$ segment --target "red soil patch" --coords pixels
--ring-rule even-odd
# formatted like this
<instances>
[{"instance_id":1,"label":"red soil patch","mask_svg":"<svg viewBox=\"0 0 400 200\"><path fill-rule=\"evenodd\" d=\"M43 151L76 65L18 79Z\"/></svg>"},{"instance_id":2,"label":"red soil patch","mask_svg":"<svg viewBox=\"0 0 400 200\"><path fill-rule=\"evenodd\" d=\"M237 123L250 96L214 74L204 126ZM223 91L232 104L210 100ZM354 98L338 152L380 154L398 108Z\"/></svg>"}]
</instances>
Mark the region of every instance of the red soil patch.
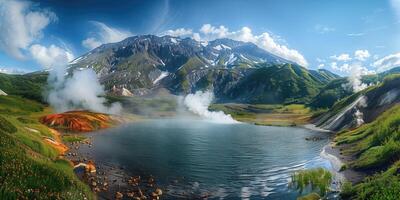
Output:
<instances>
[{"instance_id":1,"label":"red soil patch","mask_svg":"<svg viewBox=\"0 0 400 200\"><path fill-rule=\"evenodd\" d=\"M71 111L63 113L55 114L51 114L40 118L40 122L52 128L69 132L89 132L97 130L111 127L113 125L121 122L121 120L116 117L110 115L99 113L95 113L87 111Z\"/></svg>"}]
</instances>

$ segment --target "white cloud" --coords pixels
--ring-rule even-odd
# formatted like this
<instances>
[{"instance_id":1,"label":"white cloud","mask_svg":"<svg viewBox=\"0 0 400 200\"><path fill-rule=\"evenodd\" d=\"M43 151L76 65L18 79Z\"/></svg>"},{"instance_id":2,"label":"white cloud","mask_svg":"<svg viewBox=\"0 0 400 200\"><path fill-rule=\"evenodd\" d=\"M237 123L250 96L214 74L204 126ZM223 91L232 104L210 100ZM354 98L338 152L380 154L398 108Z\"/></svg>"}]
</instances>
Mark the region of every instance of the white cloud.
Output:
<instances>
[{"instance_id":1,"label":"white cloud","mask_svg":"<svg viewBox=\"0 0 400 200\"><path fill-rule=\"evenodd\" d=\"M175 37L192 37L193 33L192 29L178 28L180 29L173 30L169 30L163 33L162 35L169 35Z\"/></svg>"},{"instance_id":2,"label":"white cloud","mask_svg":"<svg viewBox=\"0 0 400 200\"><path fill-rule=\"evenodd\" d=\"M259 35L253 35L252 30L248 27L243 27L239 30L235 31L229 31L228 27L222 26L216 27L209 24L204 24L199 31L200 33L191 32L191 29L183 29L169 30L163 33L165 34L170 33L183 33L180 35L175 34L174 36L180 36L182 35L191 37L198 41L209 41L214 40L220 38L228 38L240 41L247 42L251 42L255 44L261 48L271 53L306 67L308 66L308 63L302 54L296 50L288 48L286 45L278 44L273 36L269 33L265 32Z\"/></svg>"},{"instance_id":3,"label":"white cloud","mask_svg":"<svg viewBox=\"0 0 400 200\"><path fill-rule=\"evenodd\" d=\"M38 62L41 66L48 69L51 68L62 66L66 66L69 62L73 60L74 57L72 53L68 50L59 47L54 45L49 45L51 46L47 47L37 44L30 46L30 52L34 60Z\"/></svg>"},{"instance_id":4,"label":"white cloud","mask_svg":"<svg viewBox=\"0 0 400 200\"><path fill-rule=\"evenodd\" d=\"M354 54L355 58L356 59L360 61L364 61L371 56L370 55L370 54L368 50L356 50Z\"/></svg>"},{"instance_id":5,"label":"white cloud","mask_svg":"<svg viewBox=\"0 0 400 200\"><path fill-rule=\"evenodd\" d=\"M332 69L334 70L338 70L338 66L336 62L333 62L330 64Z\"/></svg>"},{"instance_id":6,"label":"white cloud","mask_svg":"<svg viewBox=\"0 0 400 200\"><path fill-rule=\"evenodd\" d=\"M372 64L377 70L379 72L385 71L395 67L399 67L400 65L400 52L398 53L392 54L384 57L376 61Z\"/></svg>"},{"instance_id":7,"label":"white cloud","mask_svg":"<svg viewBox=\"0 0 400 200\"><path fill-rule=\"evenodd\" d=\"M12 1L0 0L0 49L6 53L18 59L26 58L22 50L26 50L31 44L41 38L43 29L51 22L57 19L55 14L49 11L45 10L34 10L32 4L26 1Z\"/></svg>"},{"instance_id":8,"label":"white cloud","mask_svg":"<svg viewBox=\"0 0 400 200\"><path fill-rule=\"evenodd\" d=\"M342 53L344 54L340 54L339 56L335 55L329 57L332 59L338 61L350 61L352 59L349 54Z\"/></svg>"},{"instance_id":9,"label":"white cloud","mask_svg":"<svg viewBox=\"0 0 400 200\"><path fill-rule=\"evenodd\" d=\"M359 37L365 35L365 33L361 32L359 33L351 33L347 34L347 36L352 37Z\"/></svg>"},{"instance_id":10,"label":"white cloud","mask_svg":"<svg viewBox=\"0 0 400 200\"><path fill-rule=\"evenodd\" d=\"M319 25L315 25L314 30L318 33L323 34L335 31L335 29L331 27L324 25L323 25L317 24Z\"/></svg>"},{"instance_id":11,"label":"white cloud","mask_svg":"<svg viewBox=\"0 0 400 200\"><path fill-rule=\"evenodd\" d=\"M12 67L0 66L0 73L9 74L23 74L28 73L28 71L14 67Z\"/></svg>"},{"instance_id":12,"label":"white cloud","mask_svg":"<svg viewBox=\"0 0 400 200\"><path fill-rule=\"evenodd\" d=\"M318 65L318 69L321 69L325 67L325 64L322 63Z\"/></svg>"},{"instance_id":13,"label":"white cloud","mask_svg":"<svg viewBox=\"0 0 400 200\"><path fill-rule=\"evenodd\" d=\"M101 45L102 44L118 42L123 40L124 39L133 35L131 32L111 27L101 22L96 21L92 21L92 22L97 29L97 31L93 32L94 36L86 38L86 39L82 41L82 45L87 48L89 49L93 49Z\"/></svg>"}]
</instances>

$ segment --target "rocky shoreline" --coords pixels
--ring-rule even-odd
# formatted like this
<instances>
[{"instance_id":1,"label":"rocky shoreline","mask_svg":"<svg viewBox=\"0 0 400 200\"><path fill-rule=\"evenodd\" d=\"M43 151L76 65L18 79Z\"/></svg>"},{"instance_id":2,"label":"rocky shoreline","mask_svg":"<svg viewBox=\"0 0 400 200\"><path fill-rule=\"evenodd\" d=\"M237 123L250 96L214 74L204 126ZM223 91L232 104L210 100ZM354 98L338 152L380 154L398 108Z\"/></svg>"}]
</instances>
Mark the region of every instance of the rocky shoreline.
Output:
<instances>
[{"instance_id":1,"label":"rocky shoreline","mask_svg":"<svg viewBox=\"0 0 400 200\"><path fill-rule=\"evenodd\" d=\"M357 183L363 180L365 174L348 168L346 163L350 162L353 158L343 156L340 151L342 147L335 146L333 140L323 147L321 154L320 154L322 158L327 159L331 163L332 167L332 171L335 175L336 178L335 183L337 188L334 188L340 190L340 186L345 182ZM329 130L324 129L317 127L313 124L308 124L303 126L304 128L320 132L329 133L336 134Z\"/></svg>"},{"instance_id":2,"label":"rocky shoreline","mask_svg":"<svg viewBox=\"0 0 400 200\"><path fill-rule=\"evenodd\" d=\"M155 178L150 175L149 177L134 176L127 174L123 167L101 162L96 162L88 149L94 148L92 141L92 136L89 136L86 140L77 142L67 143L69 149L65 157L74 164L74 170L78 177L90 187L93 192L97 195L99 199L159 199L163 194L163 190L157 187ZM79 150L81 149L86 149L83 151Z\"/></svg>"}]
</instances>

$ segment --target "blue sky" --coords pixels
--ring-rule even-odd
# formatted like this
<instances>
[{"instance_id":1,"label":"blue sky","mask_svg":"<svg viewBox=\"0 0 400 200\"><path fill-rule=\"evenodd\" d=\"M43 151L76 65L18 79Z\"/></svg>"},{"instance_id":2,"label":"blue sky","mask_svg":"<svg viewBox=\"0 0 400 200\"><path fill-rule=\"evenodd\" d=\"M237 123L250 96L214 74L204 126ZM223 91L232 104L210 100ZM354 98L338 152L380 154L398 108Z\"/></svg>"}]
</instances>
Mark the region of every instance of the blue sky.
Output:
<instances>
[{"instance_id":1,"label":"blue sky","mask_svg":"<svg viewBox=\"0 0 400 200\"><path fill-rule=\"evenodd\" d=\"M10 13L9 1L0 0L0 15L7 16L0 19L0 71L32 71L42 69L46 60L40 59L32 50L32 45L40 45L45 55L51 54L49 50L51 46L67 51L77 57L101 43L117 41L131 35L146 34L172 34L184 37L194 37L200 40L208 40L220 37L229 37L241 40L251 41L274 53L295 61L310 68L324 68L343 75L350 74L355 63L362 65L364 73L378 72L400 64L400 0L334 0L267 0L263 1L249 0L245 1L233 0L208 1L156 0L152 1L100 0L16 1L24 6L11 6L19 12ZM23 19L12 23L8 21L16 13ZM28 13L35 13L39 16L36 21L27 19ZM37 27L33 33L23 26ZM22 42L14 44L7 42L14 39ZM8 25L18 27L9 32ZM26 30L30 33L19 33Z\"/></svg>"}]
</instances>

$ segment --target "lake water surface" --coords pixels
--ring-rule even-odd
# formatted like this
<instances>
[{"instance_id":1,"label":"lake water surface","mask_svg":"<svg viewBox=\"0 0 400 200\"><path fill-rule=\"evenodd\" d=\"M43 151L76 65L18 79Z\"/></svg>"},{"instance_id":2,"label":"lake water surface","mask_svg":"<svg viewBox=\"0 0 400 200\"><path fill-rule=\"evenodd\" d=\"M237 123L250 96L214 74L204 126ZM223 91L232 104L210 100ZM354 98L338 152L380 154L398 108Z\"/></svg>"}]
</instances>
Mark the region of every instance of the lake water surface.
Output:
<instances>
[{"instance_id":1,"label":"lake water surface","mask_svg":"<svg viewBox=\"0 0 400 200\"><path fill-rule=\"evenodd\" d=\"M245 124L217 124L201 120L183 119L161 119L132 123L115 128L93 133L94 155L95 162L106 162L122 166L129 172L135 175L146 174L153 175L167 194L163 197L168 199L187 198L189 193L195 196L210 195L211 199L295 199L298 194L287 187L290 176L294 171L301 169L320 166L330 168L330 163L319 156L324 145L328 143L328 135L306 129L293 127L282 127L260 126ZM317 141L308 141L304 138L314 136L325 138Z\"/></svg>"}]
</instances>

